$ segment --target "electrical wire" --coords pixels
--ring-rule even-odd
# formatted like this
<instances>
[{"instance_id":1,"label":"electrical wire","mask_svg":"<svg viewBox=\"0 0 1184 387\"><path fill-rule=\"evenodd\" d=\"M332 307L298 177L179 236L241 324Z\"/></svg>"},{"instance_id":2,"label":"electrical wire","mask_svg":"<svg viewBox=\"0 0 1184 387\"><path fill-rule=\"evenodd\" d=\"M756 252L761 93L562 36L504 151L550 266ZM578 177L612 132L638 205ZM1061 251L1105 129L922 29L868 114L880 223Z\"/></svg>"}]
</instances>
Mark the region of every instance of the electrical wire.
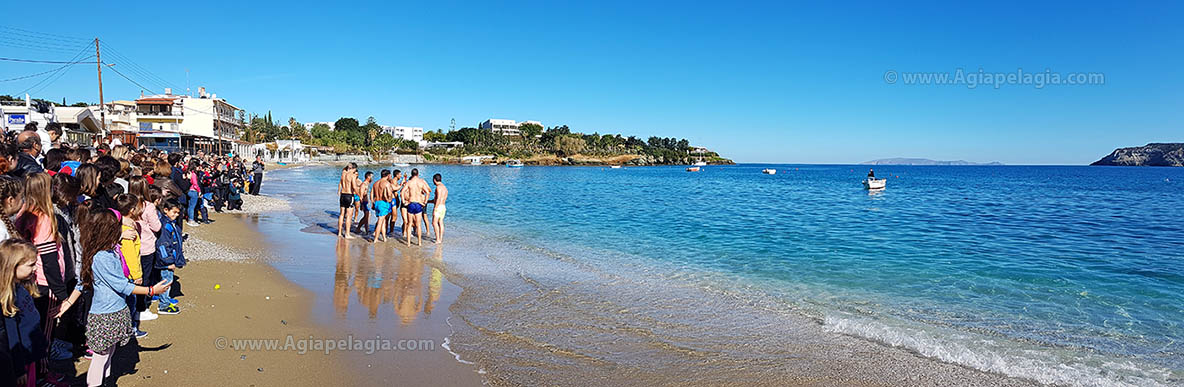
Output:
<instances>
[{"instance_id":1,"label":"electrical wire","mask_svg":"<svg viewBox=\"0 0 1184 387\"><path fill-rule=\"evenodd\" d=\"M34 74L18 77L6 79L0 79L0 82L6 82L13 81L30 78L46 74L57 71L65 67L77 64L81 64L83 62L76 62L72 63L68 63L56 68L46 71ZM82 59L84 60L94 58L93 55Z\"/></svg>"}]
</instances>

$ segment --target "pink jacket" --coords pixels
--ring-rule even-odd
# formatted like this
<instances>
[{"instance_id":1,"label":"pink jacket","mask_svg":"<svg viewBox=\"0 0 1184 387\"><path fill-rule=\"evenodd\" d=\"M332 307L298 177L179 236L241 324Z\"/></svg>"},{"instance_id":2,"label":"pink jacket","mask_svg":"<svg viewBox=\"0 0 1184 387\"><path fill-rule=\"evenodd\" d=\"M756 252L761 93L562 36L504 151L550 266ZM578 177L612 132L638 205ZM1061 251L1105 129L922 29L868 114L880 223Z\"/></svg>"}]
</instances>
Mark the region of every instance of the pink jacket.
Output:
<instances>
[{"instance_id":1,"label":"pink jacket","mask_svg":"<svg viewBox=\"0 0 1184 387\"><path fill-rule=\"evenodd\" d=\"M143 208L143 213L137 223L140 229L141 248L140 253L141 256L147 256L156 252L156 234L162 227L156 207L152 202L145 202Z\"/></svg>"}]
</instances>

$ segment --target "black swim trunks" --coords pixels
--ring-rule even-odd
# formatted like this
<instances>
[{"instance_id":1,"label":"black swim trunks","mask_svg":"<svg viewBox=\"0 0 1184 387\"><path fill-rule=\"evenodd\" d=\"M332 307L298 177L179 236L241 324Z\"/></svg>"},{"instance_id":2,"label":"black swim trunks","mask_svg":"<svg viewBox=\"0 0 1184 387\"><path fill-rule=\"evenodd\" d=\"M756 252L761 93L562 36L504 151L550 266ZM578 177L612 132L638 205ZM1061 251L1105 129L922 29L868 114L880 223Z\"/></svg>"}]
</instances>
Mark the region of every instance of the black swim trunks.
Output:
<instances>
[{"instance_id":1,"label":"black swim trunks","mask_svg":"<svg viewBox=\"0 0 1184 387\"><path fill-rule=\"evenodd\" d=\"M340 194L340 203L339 203L341 208L347 208L352 207L354 195L352 194Z\"/></svg>"}]
</instances>

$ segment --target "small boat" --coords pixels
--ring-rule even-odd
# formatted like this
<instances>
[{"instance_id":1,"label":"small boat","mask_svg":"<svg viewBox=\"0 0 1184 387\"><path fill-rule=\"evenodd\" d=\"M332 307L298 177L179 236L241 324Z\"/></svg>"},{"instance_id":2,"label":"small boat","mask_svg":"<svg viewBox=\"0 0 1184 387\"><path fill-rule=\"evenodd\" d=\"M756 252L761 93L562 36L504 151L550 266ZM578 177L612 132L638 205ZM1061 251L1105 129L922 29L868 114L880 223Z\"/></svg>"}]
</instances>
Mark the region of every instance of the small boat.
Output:
<instances>
[{"instance_id":1,"label":"small boat","mask_svg":"<svg viewBox=\"0 0 1184 387\"><path fill-rule=\"evenodd\" d=\"M523 167L523 163L519 160L514 159L506 162L506 164L505 164L507 168L519 168Z\"/></svg>"},{"instance_id":2,"label":"small boat","mask_svg":"<svg viewBox=\"0 0 1184 387\"><path fill-rule=\"evenodd\" d=\"M472 159L469 163L468 165L480 166L482 163L480 159Z\"/></svg>"},{"instance_id":3,"label":"small boat","mask_svg":"<svg viewBox=\"0 0 1184 387\"><path fill-rule=\"evenodd\" d=\"M406 163L394 163L393 166L398 167L410 167L410 164Z\"/></svg>"},{"instance_id":4,"label":"small boat","mask_svg":"<svg viewBox=\"0 0 1184 387\"><path fill-rule=\"evenodd\" d=\"M692 165L697 166L704 166L708 165L707 162L701 160L696 162Z\"/></svg>"},{"instance_id":5,"label":"small boat","mask_svg":"<svg viewBox=\"0 0 1184 387\"><path fill-rule=\"evenodd\" d=\"M698 166L687 167L686 170L688 172L698 172L702 169Z\"/></svg>"},{"instance_id":6,"label":"small boat","mask_svg":"<svg viewBox=\"0 0 1184 387\"><path fill-rule=\"evenodd\" d=\"M765 168L767 169L763 169L762 172L764 174L772 175L776 174L777 170L775 169L769 168Z\"/></svg>"},{"instance_id":7,"label":"small boat","mask_svg":"<svg viewBox=\"0 0 1184 387\"><path fill-rule=\"evenodd\" d=\"M886 186L886 179L868 178L863 181L864 187L869 190L875 190L884 189Z\"/></svg>"},{"instance_id":8,"label":"small boat","mask_svg":"<svg viewBox=\"0 0 1184 387\"><path fill-rule=\"evenodd\" d=\"M609 167L611 168L609 169L620 169L623 167L619 165L613 165Z\"/></svg>"}]
</instances>

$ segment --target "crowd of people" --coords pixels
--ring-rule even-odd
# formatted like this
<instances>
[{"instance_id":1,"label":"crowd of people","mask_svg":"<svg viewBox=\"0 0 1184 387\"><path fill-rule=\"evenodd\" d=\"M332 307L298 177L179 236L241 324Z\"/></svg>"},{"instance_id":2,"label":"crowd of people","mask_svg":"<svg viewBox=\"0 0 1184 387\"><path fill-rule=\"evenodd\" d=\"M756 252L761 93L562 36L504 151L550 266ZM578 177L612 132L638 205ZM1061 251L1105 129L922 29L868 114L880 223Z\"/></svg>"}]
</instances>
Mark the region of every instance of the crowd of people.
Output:
<instances>
[{"instance_id":1,"label":"crowd of people","mask_svg":"<svg viewBox=\"0 0 1184 387\"><path fill-rule=\"evenodd\" d=\"M67 385L65 377L48 369L48 361L86 357L90 362L85 382L91 386L101 385L110 374L112 357L117 348L148 334L140 323L179 313L179 286L174 286L177 270L186 265L184 228L210 223L208 211L242 210L242 193L258 193L264 163L257 158L248 169L239 156L175 153L111 144L70 144L62 140L62 130L53 123L42 129L31 123L23 131L5 133L0 140L0 208L4 213L0 228L0 293L0 380L17 385Z\"/></svg>"},{"instance_id":2,"label":"crowd of people","mask_svg":"<svg viewBox=\"0 0 1184 387\"><path fill-rule=\"evenodd\" d=\"M407 176L400 170L381 170L376 181L373 172L367 171L360 178L357 163L351 163L343 168L338 188L340 212L337 225L338 235L351 240L353 229L364 235L370 233L370 210L374 210L375 222L372 242L387 241L397 222L402 219L401 233L405 243L410 246L414 230L417 245L421 245L425 228L429 234L434 230L434 243L442 243L448 191L440 174L435 174L432 179L435 187L435 195L431 197L432 189L419 175L418 169L413 168ZM431 210L427 209L429 204L434 206Z\"/></svg>"}]
</instances>

